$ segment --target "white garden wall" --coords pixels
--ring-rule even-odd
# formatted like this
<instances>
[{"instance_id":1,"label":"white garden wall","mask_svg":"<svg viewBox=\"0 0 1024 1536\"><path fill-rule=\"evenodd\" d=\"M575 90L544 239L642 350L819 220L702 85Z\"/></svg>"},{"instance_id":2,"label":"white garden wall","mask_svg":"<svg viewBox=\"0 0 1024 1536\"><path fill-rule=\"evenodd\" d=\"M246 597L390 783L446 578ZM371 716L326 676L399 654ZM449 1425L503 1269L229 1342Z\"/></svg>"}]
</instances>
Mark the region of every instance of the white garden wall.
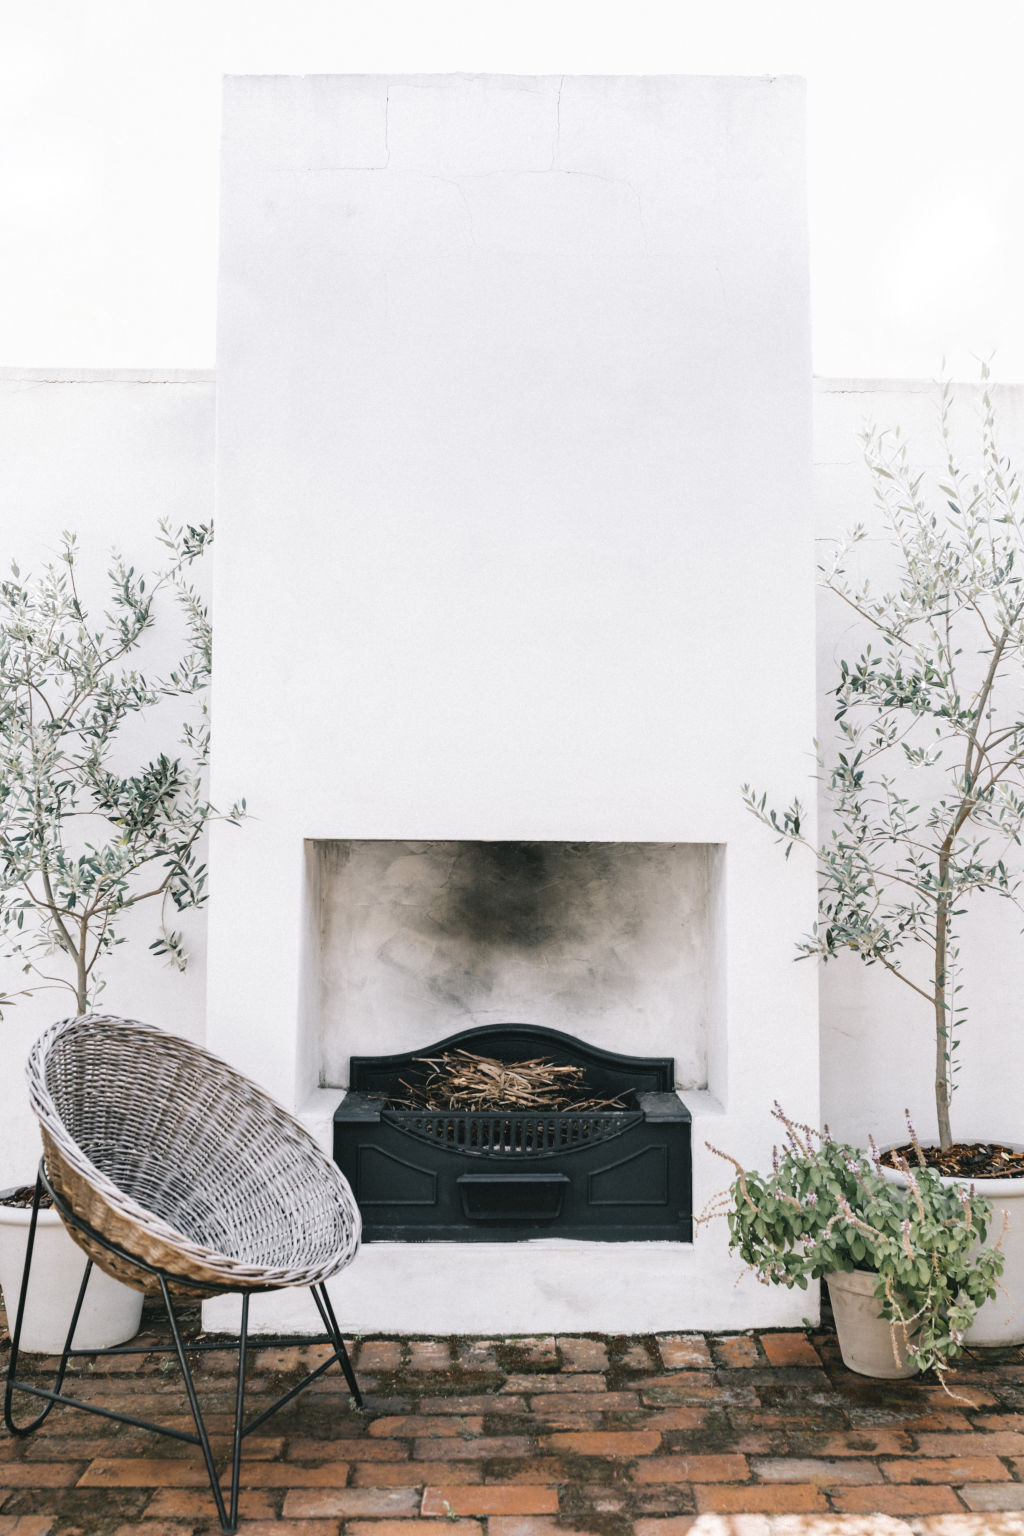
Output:
<instances>
[{"instance_id":1,"label":"white garden wall","mask_svg":"<svg viewBox=\"0 0 1024 1536\"><path fill-rule=\"evenodd\" d=\"M822 1113L836 1133L862 1144L870 1131L880 1142L905 1140L905 1108L923 1136L934 1136L933 1021L929 1006L877 966L869 968L850 955L820 968ZM1010 903L988 896L975 904L962 924L962 982L970 1016L961 1036L960 1071L952 1109L954 1135L1024 1142L1024 916ZM872 539L851 557L850 571L864 569L881 585L887 566L886 542L880 537L859 435L867 423L900 427L913 465L926 471L939 510L944 502L933 490L943 464L938 415L939 390L926 382L819 381L815 409L815 501L819 548L826 557L832 540L860 521L868 527ZM819 739L828 740L833 718L827 691L835 685L838 657L858 658L865 639L854 614L832 593L818 592ZM994 396L1003 450L1024 466L1024 387L996 387ZM958 390L955 440L964 466L980 466L979 388L965 385Z\"/></svg>"},{"instance_id":2,"label":"white garden wall","mask_svg":"<svg viewBox=\"0 0 1024 1536\"><path fill-rule=\"evenodd\" d=\"M155 540L160 518L175 526L206 521L212 516L214 384L210 374L2 370L0 376L0 571L5 578L13 558L25 577L56 558L63 529L79 534L83 597L103 607L108 554L115 545L137 569L160 569L166 553ZM201 1040L204 1032L206 925L204 912L183 914L179 924L192 955L191 968L182 976L147 951L158 929L151 903L122 928L129 942L117 949L106 969L108 984L97 1005ZM23 1062L33 1039L50 1023L75 1011L72 992L43 991L7 1010L0 1026L3 1072L0 1078L0 1188L33 1178L40 1145L23 1086ZM174 656L173 642L180 634L173 604L163 608L143 650L146 664L158 668ZM175 745L176 730L155 727L135 740L140 762ZM24 980L15 964L0 961L0 992L16 992ZM209 560L194 569L199 590L210 590Z\"/></svg>"},{"instance_id":3,"label":"white garden wall","mask_svg":"<svg viewBox=\"0 0 1024 1536\"><path fill-rule=\"evenodd\" d=\"M3 551L28 570L49 557L64 526L80 532L85 567L101 577L108 547L115 543L145 559L157 555L151 537L157 516L204 521L212 512L214 385L209 375L145 376L7 372L0 374L0 505L3 521ZM930 1123L929 1085L916 1063L927 1050L929 1021L888 979L850 959L820 970L822 1116L844 1137L898 1136L906 1103L924 1128ZM965 953L973 1016L963 1044L965 1066L954 1109L963 1130L1022 1139L1020 1103L1024 1074L1024 945L1012 909L990 902L972 925ZM870 490L857 438L864 421L898 422L908 431L915 457L924 463L935 460L936 390L922 382L820 380L814 391L814 500L820 540L870 515ZM148 955L149 928L143 920L110 969L105 1005L200 1039L205 1031L205 912L187 920L194 966L182 977ZM57 994L44 993L9 1010L0 1027L5 1071L0 1082L0 1187L32 1176L39 1143L22 1089L22 1061L34 1036L64 1010ZM836 600L823 592L818 599L819 734L826 735L830 718L827 694L836 657L852 641ZM1024 387L996 391L1007 444L1020 460L1024 451ZM761 777L761 760L753 744L738 754L733 781ZM810 757L777 792L807 788ZM970 416L976 392L964 389L964 445L970 446ZM0 966L0 990L14 990L18 974ZM753 1293L746 1284L736 1294L741 1305ZM778 938L785 959L792 933Z\"/></svg>"}]
</instances>

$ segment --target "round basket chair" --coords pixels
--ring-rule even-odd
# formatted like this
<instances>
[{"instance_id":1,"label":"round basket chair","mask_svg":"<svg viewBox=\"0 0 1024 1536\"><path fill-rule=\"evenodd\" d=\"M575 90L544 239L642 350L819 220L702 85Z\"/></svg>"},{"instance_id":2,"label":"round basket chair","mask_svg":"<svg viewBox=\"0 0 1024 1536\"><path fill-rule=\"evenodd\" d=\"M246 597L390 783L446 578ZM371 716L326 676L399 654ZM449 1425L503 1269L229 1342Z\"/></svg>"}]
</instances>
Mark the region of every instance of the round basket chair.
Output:
<instances>
[{"instance_id":1,"label":"round basket chair","mask_svg":"<svg viewBox=\"0 0 1024 1536\"><path fill-rule=\"evenodd\" d=\"M175 1352L183 1371L198 1434L186 1437L202 1447L223 1530L235 1530L241 1438L337 1360L358 1406L363 1403L324 1283L353 1260L360 1242L361 1219L347 1181L306 1130L259 1088L218 1057L193 1043L137 1021L87 1014L58 1022L42 1035L30 1053L27 1070L31 1103L40 1123L44 1147L8 1375L4 1417L15 1434L36 1429L57 1401L85 1407L60 1391L73 1344L74 1332L92 1264L134 1288L164 1297ZM89 1259L53 1393L17 1381L18 1342L29 1278L36 1209L44 1190L49 1192L71 1235ZM252 1293L285 1287L310 1287L333 1351L318 1369L248 1424L242 1422L249 1297ZM237 1346L206 1342L184 1345L171 1297L204 1297L234 1291L242 1293L236 1426L230 1508L224 1503L185 1350ZM10 1411L12 1391L21 1389L49 1399L41 1414L28 1425L15 1426ZM309 1336L275 1342L310 1343Z\"/></svg>"}]
</instances>

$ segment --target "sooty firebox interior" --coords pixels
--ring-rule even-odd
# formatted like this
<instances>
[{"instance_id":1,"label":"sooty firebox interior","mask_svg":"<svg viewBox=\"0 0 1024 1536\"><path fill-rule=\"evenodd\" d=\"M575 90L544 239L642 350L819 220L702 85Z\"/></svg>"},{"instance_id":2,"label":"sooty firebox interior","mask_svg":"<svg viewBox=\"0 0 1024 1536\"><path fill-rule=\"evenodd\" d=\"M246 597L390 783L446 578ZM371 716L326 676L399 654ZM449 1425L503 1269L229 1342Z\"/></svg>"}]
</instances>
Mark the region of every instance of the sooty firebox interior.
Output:
<instances>
[{"instance_id":1,"label":"sooty firebox interior","mask_svg":"<svg viewBox=\"0 0 1024 1536\"><path fill-rule=\"evenodd\" d=\"M724 950L720 919L722 861L711 845L667 843L352 840L316 843L319 1080L323 1086L349 1086L349 1058L371 1052L413 1052L426 1042L474 1026L528 1019L607 1049L674 1057L676 1085L688 1090L707 1086L710 1045L720 1028L720 992Z\"/></svg>"},{"instance_id":2,"label":"sooty firebox interior","mask_svg":"<svg viewBox=\"0 0 1024 1536\"><path fill-rule=\"evenodd\" d=\"M510 1023L466 1030L411 1053L350 1059L350 1091L334 1116L334 1155L352 1186L363 1216L363 1241L505 1241L545 1236L609 1241L692 1240L690 1114L673 1090L674 1064L671 1057L633 1057L598 1049L568 1035L535 1025ZM537 1058L582 1069L581 1088L590 1105L557 1109L437 1109L409 1102L410 1085L416 1098L429 1070L426 1061L459 1050L479 1053L504 1064Z\"/></svg>"}]
</instances>

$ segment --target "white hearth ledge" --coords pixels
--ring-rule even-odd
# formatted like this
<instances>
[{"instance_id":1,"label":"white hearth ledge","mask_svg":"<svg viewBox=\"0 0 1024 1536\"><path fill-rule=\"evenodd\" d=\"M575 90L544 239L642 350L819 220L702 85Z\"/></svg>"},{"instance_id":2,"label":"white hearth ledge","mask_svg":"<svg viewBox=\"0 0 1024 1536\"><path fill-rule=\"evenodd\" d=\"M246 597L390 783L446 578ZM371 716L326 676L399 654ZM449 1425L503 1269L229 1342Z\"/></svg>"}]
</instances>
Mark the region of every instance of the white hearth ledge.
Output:
<instances>
[{"instance_id":1,"label":"white hearth ledge","mask_svg":"<svg viewBox=\"0 0 1024 1536\"><path fill-rule=\"evenodd\" d=\"M480 1335L567 1332L643 1333L701 1329L714 1330L800 1326L804 1318L818 1319L817 1296L807 1292L760 1286L728 1252L724 1218L698 1228L693 1245L664 1242L600 1243L548 1238L509 1243L374 1243L363 1246L352 1265L328 1287L344 1333L349 1337L383 1334ZM705 1139L728 1146L730 1120L710 1092L689 1091L679 1094L693 1116L694 1208L697 1214L728 1181L729 1169L705 1150ZM308 1291L292 1290L253 1297L249 1325L254 1333L320 1332L320 1321ZM307 1099L299 1117L330 1156L334 1110L344 1097L342 1089L321 1089ZM238 1297L223 1297L204 1303L204 1327L215 1332L237 1332L240 1309ZM495 1274L501 1275L501 1299L496 1311Z\"/></svg>"}]
</instances>

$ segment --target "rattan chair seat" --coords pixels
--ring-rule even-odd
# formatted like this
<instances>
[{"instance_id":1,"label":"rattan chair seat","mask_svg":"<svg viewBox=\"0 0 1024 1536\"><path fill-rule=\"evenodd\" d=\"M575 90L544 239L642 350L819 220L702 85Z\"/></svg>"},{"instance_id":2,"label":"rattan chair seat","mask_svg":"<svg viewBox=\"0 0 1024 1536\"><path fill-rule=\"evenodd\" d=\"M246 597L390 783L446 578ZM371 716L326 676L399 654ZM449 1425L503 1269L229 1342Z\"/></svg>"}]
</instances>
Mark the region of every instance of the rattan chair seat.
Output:
<instances>
[{"instance_id":1,"label":"rattan chair seat","mask_svg":"<svg viewBox=\"0 0 1024 1536\"><path fill-rule=\"evenodd\" d=\"M87 1015L58 1022L39 1038L29 1055L28 1078L32 1104L41 1126L47 1171L57 1193L103 1238L168 1274L190 1283L191 1293L317 1285L351 1261L360 1240L360 1216L347 1181L307 1131L270 1097L221 1059L191 1042L142 1023L111 1016ZM159 1284L152 1274L115 1256L76 1229L70 1233L102 1269L140 1290L154 1291Z\"/></svg>"}]
</instances>

